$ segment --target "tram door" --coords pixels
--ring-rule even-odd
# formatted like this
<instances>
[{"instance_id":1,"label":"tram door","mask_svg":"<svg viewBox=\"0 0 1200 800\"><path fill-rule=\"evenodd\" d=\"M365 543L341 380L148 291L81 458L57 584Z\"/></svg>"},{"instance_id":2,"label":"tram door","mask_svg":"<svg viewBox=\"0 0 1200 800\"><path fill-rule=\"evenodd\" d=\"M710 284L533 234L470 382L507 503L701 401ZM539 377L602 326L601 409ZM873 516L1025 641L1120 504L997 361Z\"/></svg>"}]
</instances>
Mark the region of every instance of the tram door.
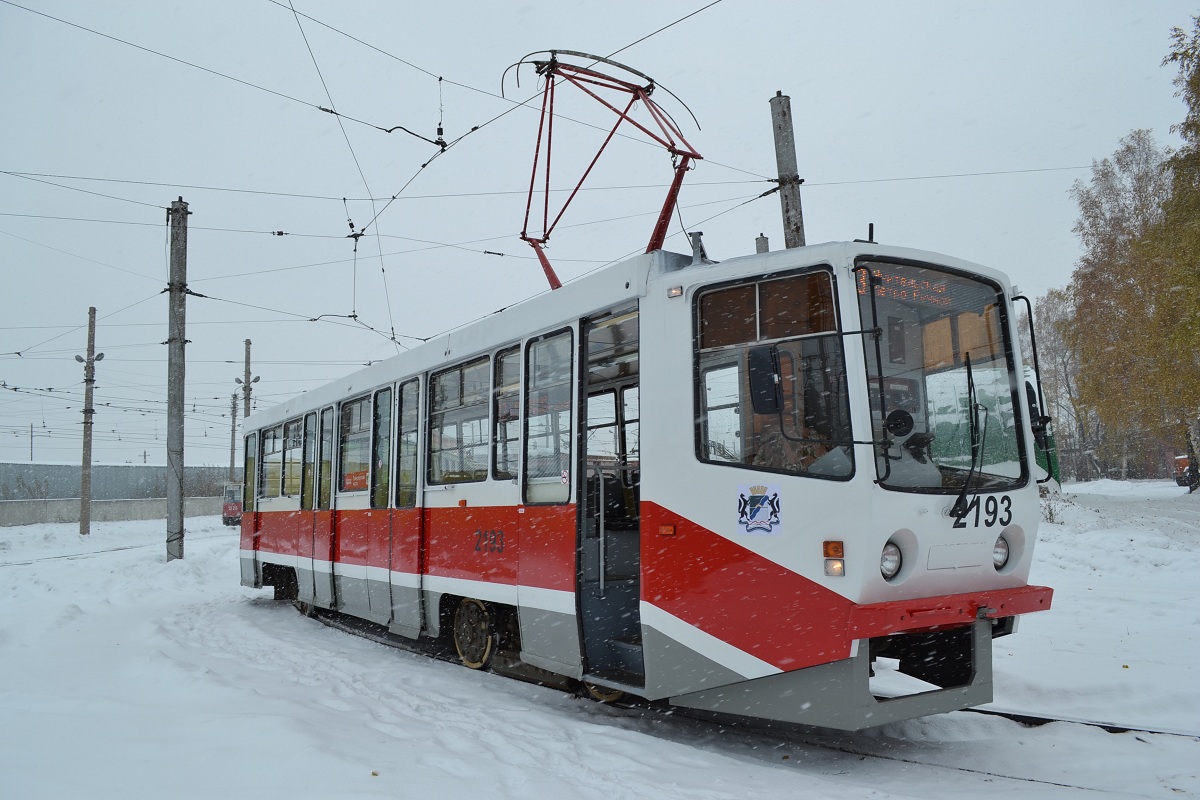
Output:
<instances>
[{"instance_id":1,"label":"tram door","mask_svg":"<svg viewBox=\"0 0 1200 800\"><path fill-rule=\"evenodd\" d=\"M640 502L638 368L638 311L632 306L586 321L582 331L586 365L582 372L585 406L582 416L584 448L584 477L579 506L580 510L578 574L581 622L587 675L634 687L644 686L640 615Z\"/></svg>"},{"instance_id":2,"label":"tram door","mask_svg":"<svg viewBox=\"0 0 1200 800\"><path fill-rule=\"evenodd\" d=\"M315 509L313 513L312 544L315 604L322 607L336 608L335 583L333 569L334 539L334 517L331 507L333 478L334 422L334 408L321 409L319 417L319 433L317 439Z\"/></svg>"},{"instance_id":3,"label":"tram door","mask_svg":"<svg viewBox=\"0 0 1200 800\"><path fill-rule=\"evenodd\" d=\"M305 415L302 425L302 452L300 482L300 510L296 516L298 536L298 555L302 562L302 569L297 570L299 600L310 604L315 602L315 585L317 580L315 540L314 483L316 470L317 414L313 412Z\"/></svg>"}]
</instances>

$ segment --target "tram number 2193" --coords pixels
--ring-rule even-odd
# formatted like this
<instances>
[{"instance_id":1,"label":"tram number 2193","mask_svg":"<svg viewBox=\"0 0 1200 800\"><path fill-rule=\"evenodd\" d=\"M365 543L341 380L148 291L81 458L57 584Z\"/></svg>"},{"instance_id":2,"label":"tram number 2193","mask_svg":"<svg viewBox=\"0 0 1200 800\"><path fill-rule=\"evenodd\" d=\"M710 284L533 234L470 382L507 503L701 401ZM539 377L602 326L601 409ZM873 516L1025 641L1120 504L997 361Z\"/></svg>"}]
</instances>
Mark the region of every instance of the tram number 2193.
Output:
<instances>
[{"instance_id":1,"label":"tram number 2193","mask_svg":"<svg viewBox=\"0 0 1200 800\"><path fill-rule=\"evenodd\" d=\"M476 539L475 544L474 551L482 555L494 553L503 553L505 545L505 535L503 530L481 530L475 532Z\"/></svg>"},{"instance_id":2,"label":"tram number 2193","mask_svg":"<svg viewBox=\"0 0 1200 800\"><path fill-rule=\"evenodd\" d=\"M952 528L967 528L970 520L971 527L979 527L981 523L987 527L992 527L996 525L1007 526L1012 520L1012 502L1010 497L1006 495L999 496L989 495L981 504L979 496L973 497L961 514L955 515L955 521Z\"/></svg>"}]
</instances>

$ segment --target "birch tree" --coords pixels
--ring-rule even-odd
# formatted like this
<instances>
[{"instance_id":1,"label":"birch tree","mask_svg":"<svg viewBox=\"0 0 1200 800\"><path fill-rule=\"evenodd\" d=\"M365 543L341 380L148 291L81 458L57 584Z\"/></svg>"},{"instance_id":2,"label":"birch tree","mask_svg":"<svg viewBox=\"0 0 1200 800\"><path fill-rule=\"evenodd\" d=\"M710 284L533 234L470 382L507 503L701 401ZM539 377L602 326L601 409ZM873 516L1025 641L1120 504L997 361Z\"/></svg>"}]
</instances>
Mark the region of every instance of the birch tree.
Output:
<instances>
[{"instance_id":1,"label":"birch tree","mask_svg":"<svg viewBox=\"0 0 1200 800\"><path fill-rule=\"evenodd\" d=\"M1141 242L1163 222L1164 206L1171 193L1171 172L1164 167L1171 152L1158 146L1149 130L1135 130L1122 139L1113 157L1093 162L1090 182L1076 182L1072 191L1081 211L1074 228L1084 249L1073 274L1074 321L1067 332L1067 342L1078 359L1078 396L1081 406L1094 411L1104 434L1096 444L1103 461L1119 464L1120 478L1129 477L1130 463L1143 464L1153 459L1165 432L1164 407L1153 380L1159 367L1152 343L1157 308L1166 276L1142 253Z\"/></svg>"}]
</instances>

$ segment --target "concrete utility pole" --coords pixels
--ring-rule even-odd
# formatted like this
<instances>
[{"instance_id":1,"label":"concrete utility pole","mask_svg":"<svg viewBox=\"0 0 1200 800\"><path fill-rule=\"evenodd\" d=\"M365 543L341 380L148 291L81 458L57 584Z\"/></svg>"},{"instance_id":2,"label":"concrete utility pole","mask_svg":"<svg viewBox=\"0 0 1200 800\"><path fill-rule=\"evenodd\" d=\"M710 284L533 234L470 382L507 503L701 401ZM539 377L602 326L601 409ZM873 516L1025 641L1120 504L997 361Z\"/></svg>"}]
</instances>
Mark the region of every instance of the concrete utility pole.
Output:
<instances>
[{"instance_id":1,"label":"concrete utility pole","mask_svg":"<svg viewBox=\"0 0 1200 800\"><path fill-rule=\"evenodd\" d=\"M186 272L188 204L179 197L169 208L170 240L169 306L167 432L167 560L182 559L184 555L184 399L185 377L185 316L187 287Z\"/></svg>"},{"instance_id":2,"label":"concrete utility pole","mask_svg":"<svg viewBox=\"0 0 1200 800\"><path fill-rule=\"evenodd\" d=\"M228 478L231 483L235 480L235 465L236 443L237 417L237 393L233 392L231 399L231 433L229 463L229 471Z\"/></svg>"},{"instance_id":3,"label":"concrete utility pole","mask_svg":"<svg viewBox=\"0 0 1200 800\"><path fill-rule=\"evenodd\" d=\"M103 359L104 353L95 354L95 337L96 311L95 307L89 307L89 316L87 354L86 358L76 355L75 359L85 365L85 397L83 413L84 418L81 475L79 530L80 535L90 534L91 476L93 418L95 411L93 405L93 392L95 380L95 362Z\"/></svg>"},{"instance_id":4,"label":"concrete utility pole","mask_svg":"<svg viewBox=\"0 0 1200 800\"><path fill-rule=\"evenodd\" d=\"M244 407L243 418L249 418L251 411L251 384L259 381L259 376L251 377L251 340L245 339L245 356L244 379L240 378L235 378L235 382L243 386L244 392Z\"/></svg>"},{"instance_id":5,"label":"concrete utility pole","mask_svg":"<svg viewBox=\"0 0 1200 800\"><path fill-rule=\"evenodd\" d=\"M798 173L790 98L777 91L776 96L770 99L782 216L786 249L805 246L805 236L799 189L801 182Z\"/></svg>"}]
</instances>

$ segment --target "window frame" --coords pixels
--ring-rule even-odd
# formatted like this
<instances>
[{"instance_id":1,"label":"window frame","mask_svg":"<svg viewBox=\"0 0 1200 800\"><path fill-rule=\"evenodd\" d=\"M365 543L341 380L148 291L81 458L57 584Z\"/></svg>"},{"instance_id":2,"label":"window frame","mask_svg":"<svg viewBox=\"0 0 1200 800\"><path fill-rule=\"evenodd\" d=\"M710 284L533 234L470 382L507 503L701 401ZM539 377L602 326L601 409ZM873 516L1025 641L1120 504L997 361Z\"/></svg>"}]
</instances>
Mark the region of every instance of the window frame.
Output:
<instances>
[{"instance_id":1,"label":"window frame","mask_svg":"<svg viewBox=\"0 0 1200 800\"><path fill-rule=\"evenodd\" d=\"M484 482L489 474L491 420L491 381L492 375L491 356L485 353L429 374L427 391L428 400L425 418L427 424L425 477L428 485L449 485ZM451 479L435 478L434 468L442 454L457 451L457 460L460 467L467 463L467 451L482 446L484 450L483 469L467 470L444 470L442 475L453 475ZM457 401L457 405L439 405L435 396L439 386L438 379L458 372ZM478 393L479 399L469 404L464 401L467 396L467 377L469 370L484 366L488 386ZM442 429L448 419L456 427L456 447L434 447L434 436L441 438ZM462 434L463 427L482 420L481 438L464 446ZM469 411L481 407L484 413L480 416L471 415Z\"/></svg>"},{"instance_id":2,"label":"window frame","mask_svg":"<svg viewBox=\"0 0 1200 800\"><path fill-rule=\"evenodd\" d=\"M517 344L497 350L493 358L492 369L491 451L490 456L491 476L493 480L511 480L517 477L520 471L520 460L523 449L522 421L523 397L523 382L521 346ZM506 359L513 359L516 371L515 381L508 384L501 384L501 369ZM515 418L501 421L502 404L511 403L515 408ZM504 425L516 422L516 436L505 439ZM501 447L503 443L506 451L505 467L511 466L510 470L501 470ZM506 385L513 386L515 390L508 392L503 391Z\"/></svg>"},{"instance_id":3,"label":"window frame","mask_svg":"<svg viewBox=\"0 0 1200 800\"><path fill-rule=\"evenodd\" d=\"M252 431L244 436L243 461L243 513L252 512L256 510L258 479L258 460L260 456L258 449L258 431Z\"/></svg>"},{"instance_id":4,"label":"window frame","mask_svg":"<svg viewBox=\"0 0 1200 800\"><path fill-rule=\"evenodd\" d=\"M259 479L257 489L258 497L264 499L273 499L282 496L283 423L260 431L259 448L258 453ZM274 487L268 485L271 479L271 471L268 467L268 463L274 463L278 465L277 473ZM268 462L268 455L278 454L278 459ZM275 493L270 493L273 487Z\"/></svg>"},{"instance_id":5,"label":"window frame","mask_svg":"<svg viewBox=\"0 0 1200 800\"><path fill-rule=\"evenodd\" d=\"M283 425L281 479L280 497L296 497L300 495L303 482L303 449L304 443L303 416L285 421Z\"/></svg>"},{"instance_id":6,"label":"window frame","mask_svg":"<svg viewBox=\"0 0 1200 800\"><path fill-rule=\"evenodd\" d=\"M854 456L853 415L850 400L850 371L846 356L847 352L846 337L862 332L844 330L837 272L831 264L823 263L785 271L746 276L699 287L694 293L692 303L693 329L692 352L693 363L694 455L701 463L793 477L844 482L853 480L859 466ZM845 475L781 469L746 462L710 458L707 452L709 422L704 390L704 376L711 371L732 366L737 368L739 384L745 380L746 354L753 347L773 347L781 343L814 340L820 338L836 338L840 350L843 388L846 394L846 437L838 446L848 447L850 468ZM810 275L824 275L828 282L828 296L831 309L831 328L798 335L769 338L765 337L764 305L760 288L763 284ZM754 305L756 317L753 327L755 336L754 341L730 342L701 349L704 333L702 322L703 300L718 291L754 286ZM747 423L744 418L740 423L739 448L742 458L746 456ZM704 357L723 353L727 357L705 364ZM736 405L723 407L749 407L748 403L741 401Z\"/></svg>"},{"instance_id":7,"label":"window frame","mask_svg":"<svg viewBox=\"0 0 1200 800\"><path fill-rule=\"evenodd\" d=\"M370 508L386 508L390 506L391 446L393 423L393 387L387 386L375 390L372 394L370 461Z\"/></svg>"},{"instance_id":8,"label":"window frame","mask_svg":"<svg viewBox=\"0 0 1200 800\"><path fill-rule=\"evenodd\" d=\"M572 494L572 474L575 470L574 453L578 447L575 420L579 411L575 400L576 372L578 368L577 335L574 327L568 326L528 339L524 347L522 393L522 453L521 498L524 505L565 505L570 503ZM565 457L559 452L557 459L560 465L566 464L567 479L563 484L566 488L565 498L561 499L532 499L530 495L531 485L553 485L551 480L554 476L541 474L533 475L529 446L531 441L530 429L535 417L530 410L531 390L545 390L559 383L531 386L531 381L537 377L530 367L530 357L540 343L565 335L568 343L567 372L565 383L568 393L566 406L567 418L567 430L565 434L569 446ZM565 433L560 429L547 435L562 437Z\"/></svg>"},{"instance_id":9,"label":"window frame","mask_svg":"<svg viewBox=\"0 0 1200 800\"><path fill-rule=\"evenodd\" d=\"M345 400L338 404L335 443L337 456L335 494L355 494L369 492L370 486L371 422L371 401L372 395L368 393L363 395ZM365 463L365 469L356 470L350 474L355 476L355 487L347 488L347 447L351 442L358 443L364 439L366 443L365 449L366 461L354 462L357 466ZM348 430L346 415L351 408L358 409L365 406L366 413L356 409L357 421L348 421L355 426L353 430ZM362 474L362 486L358 485L358 474Z\"/></svg>"},{"instance_id":10,"label":"window frame","mask_svg":"<svg viewBox=\"0 0 1200 800\"><path fill-rule=\"evenodd\" d=\"M315 494L315 488L316 424L317 415L314 410L304 414L300 496L301 500L301 510L312 510L314 506Z\"/></svg>"},{"instance_id":11,"label":"window frame","mask_svg":"<svg viewBox=\"0 0 1200 800\"><path fill-rule=\"evenodd\" d=\"M414 377L400 382L397 388L397 408L395 429L396 441L396 476L393 500L395 508L417 508L417 501L421 468L420 451L422 415L420 377ZM411 447L411 480L406 482L403 477L408 448ZM410 421L406 396L410 397L412 404ZM405 435L412 433L412 440L406 440ZM402 498L402 492L409 492L410 496ZM411 427L406 426L411 420Z\"/></svg>"}]
</instances>

